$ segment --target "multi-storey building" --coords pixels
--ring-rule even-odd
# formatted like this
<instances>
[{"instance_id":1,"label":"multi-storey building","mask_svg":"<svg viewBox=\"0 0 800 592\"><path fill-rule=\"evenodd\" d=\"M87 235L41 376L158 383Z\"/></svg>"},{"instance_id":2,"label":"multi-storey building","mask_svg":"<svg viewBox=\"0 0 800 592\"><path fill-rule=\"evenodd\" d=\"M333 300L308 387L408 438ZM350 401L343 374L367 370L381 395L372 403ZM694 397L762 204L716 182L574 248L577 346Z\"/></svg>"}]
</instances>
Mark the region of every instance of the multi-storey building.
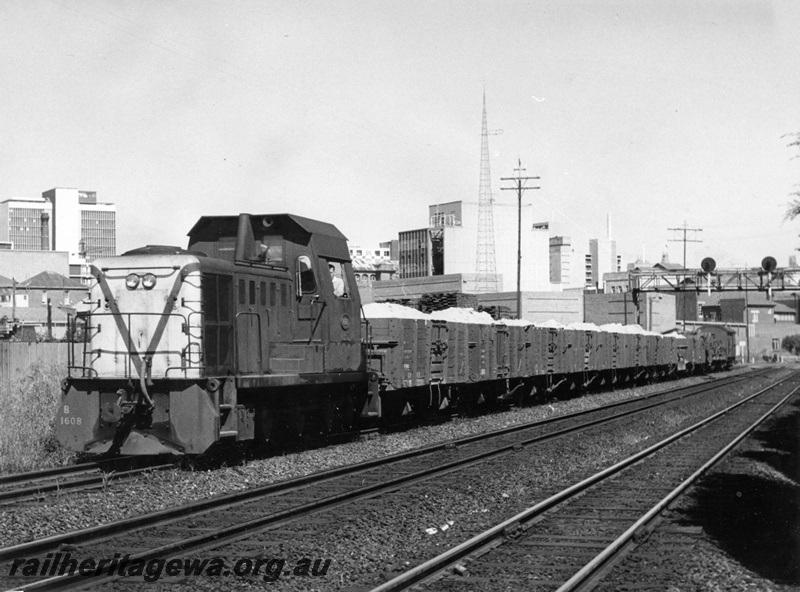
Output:
<instances>
[{"instance_id":1,"label":"multi-storey building","mask_svg":"<svg viewBox=\"0 0 800 592\"><path fill-rule=\"evenodd\" d=\"M96 192L67 188L55 188L43 193L41 197L16 197L0 202L0 249L19 251L58 251L68 253L69 275L76 278L87 275L86 265L99 257L116 255L116 206L110 203L98 203Z\"/></svg>"},{"instance_id":2,"label":"multi-storey building","mask_svg":"<svg viewBox=\"0 0 800 592\"><path fill-rule=\"evenodd\" d=\"M43 198L51 203L53 215L52 250L65 251L69 253L71 272L74 277L81 266L100 257L116 255L116 206L110 203L98 203L95 191L84 191L72 188L54 188L42 194Z\"/></svg>"},{"instance_id":3,"label":"multi-storey building","mask_svg":"<svg viewBox=\"0 0 800 592\"><path fill-rule=\"evenodd\" d=\"M407 278L460 274L469 280L463 291L470 292L475 291L473 283L476 272L478 231L478 202L455 201L429 206L429 228L401 232L399 238L399 250L400 278ZM495 267L500 291L516 289L518 245L522 255L521 290L550 290L549 265L549 224L535 222L533 206L523 204L521 224L522 228L521 245L517 244L519 218L517 204L501 204L493 203Z\"/></svg>"},{"instance_id":4,"label":"multi-storey building","mask_svg":"<svg viewBox=\"0 0 800 592\"><path fill-rule=\"evenodd\" d=\"M550 263L549 267L551 284L570 285L571 279L571 270L572 256L571 241L570 237L562 236L553 236L549 238L549 249Z\"/></svg>"},{"instance_id":5,"label":"multi-storey building","mask_svg":"<svg viewBox=\"0 0 800 592\"><path fill-rule=\"evenodd\" d=\"M0 242L15 250L28 250L32 251L51 250L52 222L52 204L43 198L16 197L0 202Z\"/></svg>"},{"instance_id":6,"label":"multi-storey building","mask_svg":"<svg viewBox=\"0 0 800 592\"><path fill-rule=\"evenodd\" d=\"M603 292L603 279L605 274L618 272L622 270L622 258L617 253L616 241L612 239L611 226L611 218L610 213L607 218L607 239L590 239L589 253L585 255L585 279L584 284L585 288Z\"/></svg>"},{"instance_id":7,"label":"multi-storey building","mask_svg":"<svg viewBox=\"0 0 800 592\"><path fill-rule=\"evenodd\" d=\"M391 243L380 243L379 248L366 248L359 246L349 246L349 252L351 258L366 258L389 259L391 258Z\"/></svg>"},{"instance_id":8,"label":"multi-storey building","mask_svg":"<svg viewBox=\"0 0 800 592\"><path fill-rule=\"evenodd\" d=\"M610 239L591 239L589 244L590 248L590 252L586 257L586 287L602 290L603 286L603 274L621 271L621 258L616 251L616 241Z\"/></svg>"},{"instance_id":9,"label":"multi-storey building","mask_svg":"<svg viewBox=\"0 0 800 592\"><path fill-rule=\"evenodd\" d=\"M356 280L359 287L368 286L374 282L395 279L397 274L397 261L391 258L393 245L396 241L381 243L379 248L365 248L358 246L350 246L349 251Z\"/></svg>"}]
</instances>

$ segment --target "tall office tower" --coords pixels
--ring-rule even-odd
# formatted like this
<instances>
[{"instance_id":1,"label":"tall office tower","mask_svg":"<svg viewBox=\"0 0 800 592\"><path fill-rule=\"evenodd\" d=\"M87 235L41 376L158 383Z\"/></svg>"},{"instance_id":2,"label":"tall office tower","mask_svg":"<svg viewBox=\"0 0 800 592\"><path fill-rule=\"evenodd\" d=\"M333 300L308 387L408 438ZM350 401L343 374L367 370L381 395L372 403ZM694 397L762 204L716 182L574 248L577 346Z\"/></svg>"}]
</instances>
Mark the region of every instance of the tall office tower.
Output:
<instances>
[{"instance_id":1,"label":"tall office tower","mask_svg":"<svg viewBox=\"0 0 800 592\"><path fill-rule=\"evenodd\" d=\"M571 280L571 241L570 237L562 236L551 236L549 240L550 266L550 283L554 284L569 285Z\"/></svg>"},{"instance_id":2,"label":"tall office tower","mask_svg":"<svg viewBox=\"0 0 800 592\"><path fill-rule=\"evenodd\" d=\"M51 246L52 250L65 251L69 253L71 275L80 275L80 267L102 257L116 255L116 206L111 203L98 203L96 192L79 190L74 188L56 188L43 192L42 197L52 204L52 214L53 220Z\"/></svg>"}]
</instances>

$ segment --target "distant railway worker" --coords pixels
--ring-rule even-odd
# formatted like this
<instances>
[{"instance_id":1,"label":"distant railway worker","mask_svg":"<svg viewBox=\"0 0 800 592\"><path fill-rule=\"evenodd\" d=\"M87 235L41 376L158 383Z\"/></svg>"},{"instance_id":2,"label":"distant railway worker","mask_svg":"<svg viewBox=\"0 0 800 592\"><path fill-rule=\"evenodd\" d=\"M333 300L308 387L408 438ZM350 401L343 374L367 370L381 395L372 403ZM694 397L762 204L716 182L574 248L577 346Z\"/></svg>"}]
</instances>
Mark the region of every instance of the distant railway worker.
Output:
<instances>
[{"instance_id":1,"label":"distant railway worker","mask_svg":"<svg viewBox=\"0 0 800 592\"><path fill-rule=\"evenodd\" d=\"M329 264L329 268L333 284L334 294L337 297L344 297L345 292L344 283L343 279L335 275L335 268L333 264Z\"/></svg>"}]
</instances>

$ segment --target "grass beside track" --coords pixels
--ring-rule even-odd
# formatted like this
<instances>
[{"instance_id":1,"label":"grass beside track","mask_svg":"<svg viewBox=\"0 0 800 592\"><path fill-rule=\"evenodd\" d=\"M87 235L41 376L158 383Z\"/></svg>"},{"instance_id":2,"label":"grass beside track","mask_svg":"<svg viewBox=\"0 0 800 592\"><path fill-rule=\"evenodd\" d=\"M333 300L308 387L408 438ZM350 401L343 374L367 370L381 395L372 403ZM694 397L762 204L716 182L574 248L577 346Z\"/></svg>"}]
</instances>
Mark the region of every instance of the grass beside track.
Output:
<instances>
[{"instance_id":1,"label":"grass beside track","mask_svg":"<svg viewBox=\"0 0 800 592\"><path fill-rule=\"evenodd\" d=\"M0 473L28 471L68 464L75 457L74 453L64 450L55 438L56 416L61 399L60 383L64 373L62 367L53 365L48 367L34 366L26 376L6 382L0 380L0 418Z\"/></svg>"}]
</instances>

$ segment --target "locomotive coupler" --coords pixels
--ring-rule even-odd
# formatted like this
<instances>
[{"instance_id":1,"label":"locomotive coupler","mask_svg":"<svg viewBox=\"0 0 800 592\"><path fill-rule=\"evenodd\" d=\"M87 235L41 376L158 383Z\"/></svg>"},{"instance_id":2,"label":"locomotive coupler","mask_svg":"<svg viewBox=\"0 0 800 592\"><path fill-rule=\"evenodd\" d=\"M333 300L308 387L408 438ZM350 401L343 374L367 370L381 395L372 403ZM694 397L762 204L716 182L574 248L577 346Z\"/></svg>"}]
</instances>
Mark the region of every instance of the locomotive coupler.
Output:
<instances>
[{"instance_id":1,"label":"locomotive coupler","mask_svg":"<svg viewBox=\"0 0 800 592\"><path fill-rule=\"evenodd\" d=\"M150 398L139 393L138 400L134 400L135 393L133 386L120 388L116 391L117 401L107 401L101 404L100 414L102 421L108 423L117 423L131 419L136 425L143 428L149 427L154 407Z\"/></svg>"}]
</instances>

